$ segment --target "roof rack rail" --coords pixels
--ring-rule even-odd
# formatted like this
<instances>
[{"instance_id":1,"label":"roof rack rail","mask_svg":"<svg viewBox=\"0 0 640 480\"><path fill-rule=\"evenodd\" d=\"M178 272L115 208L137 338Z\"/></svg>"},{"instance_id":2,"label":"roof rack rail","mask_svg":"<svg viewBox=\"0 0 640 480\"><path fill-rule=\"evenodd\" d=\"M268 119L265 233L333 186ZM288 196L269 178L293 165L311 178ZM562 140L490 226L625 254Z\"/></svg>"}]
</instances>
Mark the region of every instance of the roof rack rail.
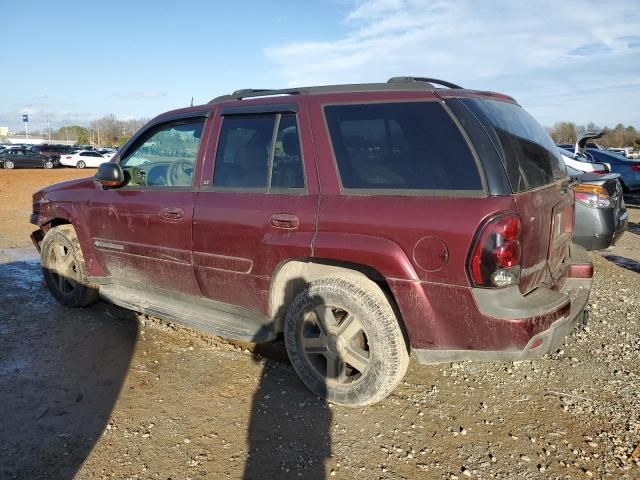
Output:
<instances>
[{"instance_id":1,"label":"roof rack rail","mask_svg":"<svg viewBox=\"0 0 640 480\"><path fill-rule=\"evenodd\" d=\"M414 77L407 76L403 77L393 77L388 80L387 83L409 83L422 82L444 86L451 89L460 89L464 88L460 86L447 81L437 79L433 78L421 77Z\"/></svg>"},{"instance_id":2,"label":"roof rack rail","mask_svg":"<svg viewBox=\"0 0 640 480\"><path fill-rule=\"evenodd\" d=\"M305 93L303 89L297 88L292 88L288 89L242 89L234 91L231 95L223 95L213 99L208 103L214 103L229 100L240 100L245 98L269 96L284 95L293 95Z\"/></svg>"}]
</instances>

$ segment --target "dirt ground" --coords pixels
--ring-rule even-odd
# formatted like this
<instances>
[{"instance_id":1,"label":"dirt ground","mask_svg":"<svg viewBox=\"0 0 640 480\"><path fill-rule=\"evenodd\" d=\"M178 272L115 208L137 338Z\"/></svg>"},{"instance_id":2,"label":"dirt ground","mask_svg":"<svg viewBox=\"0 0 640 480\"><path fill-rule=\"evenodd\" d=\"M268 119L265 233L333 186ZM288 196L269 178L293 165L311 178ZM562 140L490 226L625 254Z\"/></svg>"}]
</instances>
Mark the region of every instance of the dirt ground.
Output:
<instances>
[{"instance_id":1,"label":"dirt ground","mask_svg":"<svg viewBox=\"0 0 640 480\"><path fill-rule=\"evenodd\" d=\"M72 478L191 479L360 478L364 479L549 478L640 478L640 461L629 458L640 437L640 202L630 199L630 229L614 250L592 254L597 273L591 297L591 321L586 330L572 333L560 351L532 361L509 363L459 363L423 367L412 361L406 378L388 399L372 407L356 410L327 404L312 395L298 380L279 344L269 347L233 345L216 338L100 303L78 311L59 306L42 286L38 262L28 238L31 192L46 184L93 173L70 170L0 171L0 478Z\"/></svg>"},{"instance_id":2,"label":"dirt ground","mask_svg":"<svg viewBox=\"0 0 640 480\"><path fill-rule=\"evenodd\" d=\"M29 235L34 229L29 222L32 206L32 193L48 185L62 181L90 176L95 173L95 169L78 169L60 168L51 170L29 169L0 170L0 220L3 224L0 228L0 247L14 247L30 243Z\"/></svg>"}]
</instances>

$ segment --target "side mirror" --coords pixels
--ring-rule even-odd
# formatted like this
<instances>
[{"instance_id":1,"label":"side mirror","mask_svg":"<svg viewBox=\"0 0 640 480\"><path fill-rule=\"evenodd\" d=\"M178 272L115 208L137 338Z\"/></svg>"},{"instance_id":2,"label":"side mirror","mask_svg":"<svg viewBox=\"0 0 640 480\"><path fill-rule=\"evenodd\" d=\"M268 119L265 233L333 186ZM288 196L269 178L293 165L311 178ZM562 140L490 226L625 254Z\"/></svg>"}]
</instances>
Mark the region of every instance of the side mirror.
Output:
<instances>
[{"instance_id":1,"label":"side mirror","mask_svg":"<svg viewBox=\"0 0 640 480\"><path fill-rule=\"evenodd\" d=\"M124 184L124 174L122 169L119 164L108 162L106 162L99 165L98 170L94 177L94 181L104 187L118 187Z\"/></svg>"}]
</instances>

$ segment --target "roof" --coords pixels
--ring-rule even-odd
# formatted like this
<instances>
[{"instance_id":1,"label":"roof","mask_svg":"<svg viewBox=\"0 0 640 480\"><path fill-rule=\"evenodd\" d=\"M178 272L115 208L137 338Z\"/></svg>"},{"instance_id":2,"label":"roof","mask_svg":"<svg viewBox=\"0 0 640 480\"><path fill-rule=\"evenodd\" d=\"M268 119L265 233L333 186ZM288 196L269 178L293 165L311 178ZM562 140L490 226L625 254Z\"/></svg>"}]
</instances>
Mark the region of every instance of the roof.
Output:
<instances>
[{"instance_id":1,"label":"roof","mask_svg":"<svg viewBox=\"0 0 640 480\"><path fill-rule=\"evenodd\" d=\"M431 78L419 77L392 77L385 83L348 84L320 86L285 88L287 89L241 89L227 95L223 95L212 99L209 103L217 103L232 100L241 100L247 98L286 95L308 95L334 93L365 92L384 91L432 91L438 88L434 85L439 85L452 89L461 89L463 88L450 82Z\"/></svg>"}]
</instances>

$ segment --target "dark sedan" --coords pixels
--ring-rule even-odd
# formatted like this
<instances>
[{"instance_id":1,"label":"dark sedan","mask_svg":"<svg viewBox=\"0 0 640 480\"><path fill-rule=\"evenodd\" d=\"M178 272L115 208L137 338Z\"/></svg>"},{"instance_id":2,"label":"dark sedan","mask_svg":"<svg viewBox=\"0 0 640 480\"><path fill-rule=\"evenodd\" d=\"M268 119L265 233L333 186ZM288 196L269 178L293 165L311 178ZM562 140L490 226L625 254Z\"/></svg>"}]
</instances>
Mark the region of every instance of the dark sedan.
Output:
<instances>
[{"instance_id":1,"label":"dark sedan","mask_svg":"<svg viewBox=\"0 0 640 480\"><path fill-rule=\"evenodd\" d=\"M571 178L578 182L574 187L575 199L575 220L573 242L589 250L598 250L607 248L614 244L627 229L628 217L619 180L620 175L612 173L603 175L582 172L568 166L567 169Z\"/></svg>"},{"instance_id":2,"label":"dark sedan","mask_svg":"<svg viewBox=\"0 0 640 480\"><path fill-rule=\"evenodd\" d=\"M44 168L48 169L53 168L59 165L58 160L49 156L39 154L28 148L21 148L17 149L11 149L0 151L0 166L6 169L21 168Z\"/></svg>"}]
</instances>

